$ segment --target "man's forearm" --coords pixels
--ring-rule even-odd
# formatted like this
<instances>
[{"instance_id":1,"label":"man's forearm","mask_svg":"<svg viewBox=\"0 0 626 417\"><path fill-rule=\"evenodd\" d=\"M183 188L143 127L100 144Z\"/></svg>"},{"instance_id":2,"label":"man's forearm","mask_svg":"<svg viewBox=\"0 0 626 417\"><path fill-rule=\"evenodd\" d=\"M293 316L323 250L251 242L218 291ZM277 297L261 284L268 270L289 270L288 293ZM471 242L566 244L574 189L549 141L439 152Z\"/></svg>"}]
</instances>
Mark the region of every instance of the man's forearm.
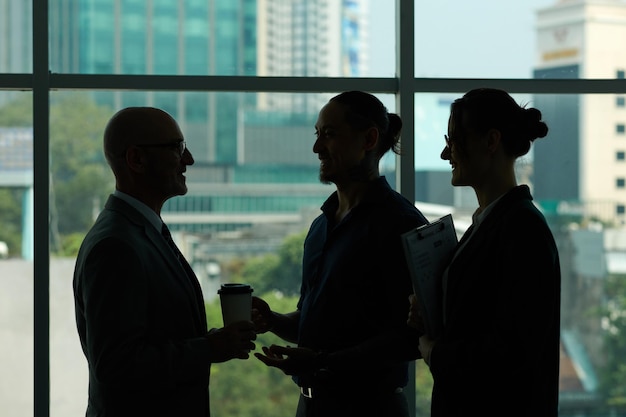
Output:
<instances>
[{"instance_id":1,"label":"man's forearm","mask_svg":"<svg viewBox=\"0 0 626 417\"><path fill-rule=\"evenodd\" d=\"M298 330L300 315L300 311L294 311L294 312L283 314L272 312L272 327L270 331L288 342L297 343L298 341Z\"/></svg>"}]
</instances>

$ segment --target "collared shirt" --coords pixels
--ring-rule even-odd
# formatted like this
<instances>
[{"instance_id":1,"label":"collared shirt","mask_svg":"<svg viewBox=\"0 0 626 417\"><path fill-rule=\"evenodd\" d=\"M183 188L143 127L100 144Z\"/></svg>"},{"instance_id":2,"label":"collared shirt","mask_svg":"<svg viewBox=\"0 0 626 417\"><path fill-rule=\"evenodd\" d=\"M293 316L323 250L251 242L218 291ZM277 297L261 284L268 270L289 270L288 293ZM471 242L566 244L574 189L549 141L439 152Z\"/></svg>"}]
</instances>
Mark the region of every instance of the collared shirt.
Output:
<instances>
[{"instance_id":1,"label":"collared shirt","mask_svg":"<svg viewBox=\"0 0 626 417\"><path fill-rule=\"evenodd\" d=\"M299 345L323 351L334 352L353 347L385 332L405 329L408 309L408 295L413 292L402 246L400 235L428 222L414 205L392 189L383 176L374 181L363 200L335 226L334 217L339 204L336 192L331 195L321 208L323 213L312 224L304 244L303 267L303 278L298 308L301 312L299 331ZM395 382L402 387L405 371L400 363L400 374ZM376 355L372 353L369 360L376 361Z\"/></svg>"},{"instance_id":2,"label":"collared shirt","mask_svg":"<svg viewBox=\"0 0 626 417\"><path fill-rule=\"evenodd\" d=\"M466 232L467 236L464 236L463 242L459 246L456 250L454 255L452 261L463 248L471 237L478 229L485 219L489 214L497 203L506 193L500 196L483 209L478 208L472 216L472 224Z\"/></svg>"},{"instance_id":3,"label":"collared shirt","mask_svg":"<svg viewBox=\"0 0 626 417\"><path fill-rule=\"evenodd\" d=\"M155 228L160 233L161 233L163 221L155 212L144 203L134 197L127 194L116 189L113 194L116 197L121 199L130 205L142 214Z\"/></svg>"}]
</instances>

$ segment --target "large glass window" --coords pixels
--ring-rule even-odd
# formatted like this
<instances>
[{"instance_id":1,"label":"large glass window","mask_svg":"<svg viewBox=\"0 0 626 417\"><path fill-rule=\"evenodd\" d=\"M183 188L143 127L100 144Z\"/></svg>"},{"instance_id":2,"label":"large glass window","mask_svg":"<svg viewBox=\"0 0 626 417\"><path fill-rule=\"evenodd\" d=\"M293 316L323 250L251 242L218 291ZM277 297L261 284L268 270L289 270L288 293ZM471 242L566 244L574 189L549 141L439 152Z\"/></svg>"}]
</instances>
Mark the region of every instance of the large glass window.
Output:
<instances>
[{"instance_id":1,"label":"large glass window","mask_svg":"<svg viewBox=\"0 0 626 417\"><path fill-rule=\"evenodd\" d=\"M299 257L306 228L333 187L318 183L317 160L311 150L316 113L333 93L352 88L373 92L404 120L402 155L384 157L380 171L432 219L452 212L461 231L468 226L477 201L472 189L451 187L449 163L440 159L451 101L478 85L508 89L517 101L540 109L551 130L517 166L518 179L531 185L536 202L549 220L560 247L563 275L562 307L561 416L626 415L626 375L622 367L626 328L624 320L626 200L623 195L625 60L623 41L626 37L626 2L531 0L521 2L396 0L286 1L277 0L155 1L122 0L81 2L61 0L36 1L8 0L0 5L0 103L0 336L0 370L0 409L13 416L59 417L84 414L87 398L87 369L75 329L71 281L77 248L112 187L112 176L101 155L102 130L108 118L121 107L149 105L165 109L178 120L197 163L188 171L189 195L168 200L163 215L202 283L209 324L221 325L216 295L218 283L233 279L249 282L280 311L291 311L297 299ZM298 392L289 378L253 359L216 365L212 375L212 411L217 415L293 415ZM432 377L420 360L407 391L416 415L428 415ZM49 29L32 22L47 5ZM399 71L406 59L415 64L413 74ZM413 19L403 20L406 9L414 11ZM259 345L278 341L269 337L259 339Z\"/></svg>"}]
</instances>

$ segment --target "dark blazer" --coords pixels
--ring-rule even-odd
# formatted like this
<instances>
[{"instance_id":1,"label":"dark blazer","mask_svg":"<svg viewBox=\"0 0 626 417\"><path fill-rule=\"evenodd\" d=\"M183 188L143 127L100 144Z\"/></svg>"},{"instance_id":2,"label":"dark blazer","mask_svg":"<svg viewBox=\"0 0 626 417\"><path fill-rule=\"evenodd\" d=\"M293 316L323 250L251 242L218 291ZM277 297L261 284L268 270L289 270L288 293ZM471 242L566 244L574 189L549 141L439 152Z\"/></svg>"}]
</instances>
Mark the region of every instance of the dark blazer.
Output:
<instances>
[{"instance_id":1,"label":"dark blazer","mask_svg":"<svg viewBox=\"0 0 626 417\"><path fill-rule=\"evenodd\" d=\"M559 363L560 271L557 247L543 216L534 205L527 186L518 186L503 196L497 203L449 266L444 302L445 325L442 337L436 343L431 353L431 370L434 381L432 404L432 416L557 416Z\"/></svg>"},{"instance_id":2,"label":"dark blazer","mask_svg":"<svg viewBox=\"0 0 626 417\"><path fill-rule=\"evenodd\" d=\"M85 238L78 255L73 281L76 319L79 336L89 369L89 397L86 416L209 416L209 369L206 315L201 290L197 279L185 261L181 264L160 233L142 214L121 199L110 196L103 211Z\"/></svg>"}]
</instances>

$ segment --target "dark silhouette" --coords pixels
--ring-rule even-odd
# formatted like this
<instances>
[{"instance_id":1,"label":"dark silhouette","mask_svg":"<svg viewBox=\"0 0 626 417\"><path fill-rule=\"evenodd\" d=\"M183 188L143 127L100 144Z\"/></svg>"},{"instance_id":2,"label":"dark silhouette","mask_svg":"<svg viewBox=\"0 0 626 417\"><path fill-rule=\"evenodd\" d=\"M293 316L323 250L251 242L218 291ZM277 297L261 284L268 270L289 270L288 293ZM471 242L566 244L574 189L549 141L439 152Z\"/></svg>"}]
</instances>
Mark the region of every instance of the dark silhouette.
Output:
<instances>
[{"instance_id":1,"label":"dark silhouette","mask_svg":"<svg viewBox=\"0 0 626 417\"><path fill-rule=\"evenodd\" d=\"M313 149L320 159L320 180L325 183L334 183L337 189L322 206L322 214L312 223L304 244L301 296L296 311L286 314L275 313L262 299L253 298L253 319L259 332L271 331L299 347L272 346L255 355L267 365L276 367L293 376L302 391L296 415L309 417L322 416L408 416L407 403L402 389L407 383L408 361L418 357L418 336L406 326L406 313L412 288L400 237L402 233L428 222L412 203L390 188L385 178L380 176L378 167L381 157L391 149L397 152L402 121L398 115L389 112L375 96L364 92L352 91L336 95L321 110L315 127L316 137Z\"/></svg>"},{"instance_id":2,"label":"dark silhouette","mask_svg":"<svg viewBox=\"0 0 626 417\"><path fill-rule=\"evenodd\" d=\"M116 179L116 188L80 248L74 274L74 290L77 328L89 368L89 396L86 416L209 416L209 367L212 362L221 362L234 358L247 358L255 337L252 322L238 322L224 328L208 331L203 297L197 278L176 246L160 216L161 207L168 198L187 193L184 172L194 161L176 121L165 112L156 108L140 107L123 109L114 115L107 125L104 135L104 153Z\"/></svg>"},{"instance_id":3,"label":"dark silhouette","mask_svg":"<svg viewBox=\"0 0 626 417\"><path fill-rule=\"evenodd\" d=\"M420 350L433 375L432 416L557 416L558 399L560 303L560 270L558 252L551 232L543 216L533 203L528 185L517 185L514 169L515 160L528 152L533 140L546 136L548 129L538 109L521 107L504 91L484 88L470 91L452 104L445 146L440 157L451 162L453 186L471 186L476 191L479 207L473 215L473 223L460 240L452 259L442 278L444 332L436 341L425 335L420 338ZM414 295L408 324L422 330Z\"/></svg>"}]
</instances>

